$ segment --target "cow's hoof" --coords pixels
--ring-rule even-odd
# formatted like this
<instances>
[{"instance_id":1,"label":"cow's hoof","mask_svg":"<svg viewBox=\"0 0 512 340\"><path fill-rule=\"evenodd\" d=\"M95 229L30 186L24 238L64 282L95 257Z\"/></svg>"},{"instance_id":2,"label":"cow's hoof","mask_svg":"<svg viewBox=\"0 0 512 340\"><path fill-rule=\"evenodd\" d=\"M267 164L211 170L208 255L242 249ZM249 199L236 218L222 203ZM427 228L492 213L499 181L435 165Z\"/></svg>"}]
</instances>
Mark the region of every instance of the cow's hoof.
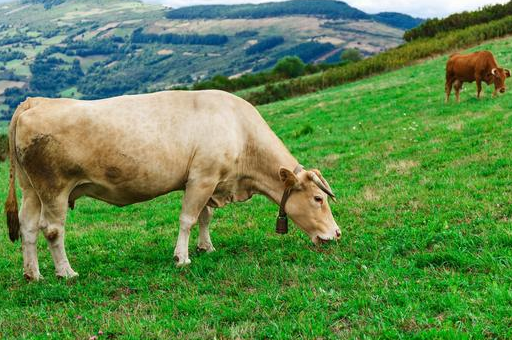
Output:
<instances>
[{"instance_id":1,"label":"cow's hoof","mask_svg":"<svg viewBox=\"0 0 512 340\"><path fill-rule=\"evenodd\" d=\"M201 244L197 246L197 251L199 252L203 252L210 253L216 251L216 250L212 244Z\"/></svg>"},{"instance_id":2,"label":"cow's hoof","mask_svg":"<svg viewBox=\"0 0 512 340\"><path fill-rule=\"evenodd\" d=\"M32 281L36 282L44 279L44 277L38 273L36 274L32 274L24 273L24 278L28 281Z\"/></svg>"},{"instance_id":3,"label":"cow's hoof","mask_svg":"<svg viewBox=\"0 0 512 340\"><path fill-rule=\"evenodd\" d=\"M70 279L75 278L79 276L80 275L70 268L64 268L64 269L56 273L56 276L59 278L66 279Z\"/></svg>"},{"instance_id":4,"label":"cow's hoof","mask_svg":"<svg viewBox=\"0 0 512 340\"><path fill-rule=\"evenodd\" d=\"M176 255L174 258L174 259L176 262L176 267L183 267L188 265L192 262L191 261L189 258L185 258L183 259Z\"/></svg>"}]
</instances>

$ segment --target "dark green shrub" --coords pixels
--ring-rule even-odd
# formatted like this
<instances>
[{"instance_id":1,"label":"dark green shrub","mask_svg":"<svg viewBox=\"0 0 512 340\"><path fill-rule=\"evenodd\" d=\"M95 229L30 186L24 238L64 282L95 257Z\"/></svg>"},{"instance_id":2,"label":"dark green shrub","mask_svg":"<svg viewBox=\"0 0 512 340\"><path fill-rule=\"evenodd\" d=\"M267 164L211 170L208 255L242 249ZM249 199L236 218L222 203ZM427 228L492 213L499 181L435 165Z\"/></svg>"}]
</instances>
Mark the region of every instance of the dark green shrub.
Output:
<instances>
[{"instance_id":1,"label":"dark green shrub","mask_svg":"<svg viewBox=\"0 0 512 340\"><path fill-rule=\"evenodd\" d=\"M298 57L293 56L289 56L283 58L279 60L275 67L274 66L273 72L279 75L283 78L293 78L304 75L306 66L302 60Z\"/></svg>"},{"instance_id":2,"label":"dark green shrub","mask_svg":"<svg viewBox=\"0 0 512 340\"><path fill-rule=\"evenodd\" d=\"M341 57L341 61L348 63L355 62L357 62L363 59L363 57L362 53L358 50L354 48L350 48L352 49L347 49L342 52Z\"/></svg>"}]
</instances>

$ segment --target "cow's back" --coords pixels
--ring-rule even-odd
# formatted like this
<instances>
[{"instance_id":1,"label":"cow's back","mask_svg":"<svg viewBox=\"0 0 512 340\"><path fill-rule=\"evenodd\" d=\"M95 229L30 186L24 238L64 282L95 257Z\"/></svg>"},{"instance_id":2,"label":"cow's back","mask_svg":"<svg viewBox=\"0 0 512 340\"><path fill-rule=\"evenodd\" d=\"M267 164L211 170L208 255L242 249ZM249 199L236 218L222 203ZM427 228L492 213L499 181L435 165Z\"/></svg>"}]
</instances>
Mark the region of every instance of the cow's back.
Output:
<instances>
[{"instance_id":1,"label":"cow's back","mask_svg":"<svg viewBox=\"0 0 512 340\"><path fill-rule=\"evenodd\" d=\"M446 70L448 78L453 77L462 81L475 81L475 75L484 73L497 65L493 55L488 51L480 51L464 55L458 53L451 55L447 63Z\"/></svg>"},{"instance_id":2,"label":"cow's back","mask_svg":"<svg viewBox=\"0 0 512 340\"><path fill-rule=\"evenodd\" d=\"M16 143L22 165L39 181L52 181L47 185L54 186L60 183L72 186L81 181L91 181L104 188L125 191L146 191L131 193L143 200L183 187L193 167L203 167L205 172L226 171L226 164L234 163L242 153L249 135L246 131L264 131L269 128L251 105L232 95L219 91L166 91L152 94L125 96L93 101L35 98L29 99L30 109L19 116ZM45 155L34 159L33 154Z\"/></svg>"}]
</instances>

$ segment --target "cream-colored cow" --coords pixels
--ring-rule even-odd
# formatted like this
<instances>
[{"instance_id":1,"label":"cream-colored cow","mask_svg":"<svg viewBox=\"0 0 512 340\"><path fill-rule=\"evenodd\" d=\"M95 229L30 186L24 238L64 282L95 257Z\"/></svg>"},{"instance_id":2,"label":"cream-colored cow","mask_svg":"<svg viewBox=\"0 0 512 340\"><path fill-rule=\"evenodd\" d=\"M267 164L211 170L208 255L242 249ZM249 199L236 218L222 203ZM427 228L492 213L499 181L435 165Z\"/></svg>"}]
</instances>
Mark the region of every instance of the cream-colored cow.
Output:
<instances>
[{"instance_id":1,"label":"cream-colored cow","mask_svg":"<svg viewBox=\"0 0 512 340\"><path fill-rule=\"evenodd\" d=\"M88 196L119 206L145 201L175 190L185 190L180 218L180 230L174 254L178 266L190 264L188 249L190 229L199 220L198 248L207 251L214 251L208 230L213 208L220 207L228 203L247 200L254 194L263 194L276 203L282 203L280 227L286 214L316 243L339 238L340 231L331 213L327 198L333 195L329 186L317 170L304 171L252 105L235 96L221 91L201 91L195 92L170 91L150 94L125 96L95 101L64 99L29 98L18 107L12 119L9 132L11 166L9 195L5 206L11 240L22 239L24 273L27 278L37 280L40 276L36 251L37 232L42 231L48 241L58 277L72 277L77 275L68 262L64 245L64 224L68 207L73 207L75 200L82 196ZM15 189L15 176L19 180L23 198L20 212L18 213Z\"/></svg>"}]
</instances>

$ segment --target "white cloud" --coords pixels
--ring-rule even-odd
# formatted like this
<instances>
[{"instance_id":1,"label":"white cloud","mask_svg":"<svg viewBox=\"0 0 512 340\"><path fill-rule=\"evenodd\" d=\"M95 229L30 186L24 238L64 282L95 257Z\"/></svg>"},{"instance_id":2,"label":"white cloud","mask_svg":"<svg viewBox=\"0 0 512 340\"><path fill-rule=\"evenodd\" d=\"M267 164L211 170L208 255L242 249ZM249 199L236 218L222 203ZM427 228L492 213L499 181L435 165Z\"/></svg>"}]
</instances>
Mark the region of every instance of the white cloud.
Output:
<instances>
[{"instance_id":1,"label":"white cloud","mask_svg":"<svg viewBox=\"0 0 512 340\"><path fill-rule=\"evenodd\" d=\"M510 0L345 0L349 5L369 13L375 13L385 11L390 11L404 13L423 18L434 17L442 17L456 12L460 12L466 10L474 10L486 5L500 3L505 3ZM204 4L230 4L253 3L259 3L273 1L284 1L282 0L142 0L147 2L164 4L173 7L179 7Z\"/></svg>"}]
</instances>

